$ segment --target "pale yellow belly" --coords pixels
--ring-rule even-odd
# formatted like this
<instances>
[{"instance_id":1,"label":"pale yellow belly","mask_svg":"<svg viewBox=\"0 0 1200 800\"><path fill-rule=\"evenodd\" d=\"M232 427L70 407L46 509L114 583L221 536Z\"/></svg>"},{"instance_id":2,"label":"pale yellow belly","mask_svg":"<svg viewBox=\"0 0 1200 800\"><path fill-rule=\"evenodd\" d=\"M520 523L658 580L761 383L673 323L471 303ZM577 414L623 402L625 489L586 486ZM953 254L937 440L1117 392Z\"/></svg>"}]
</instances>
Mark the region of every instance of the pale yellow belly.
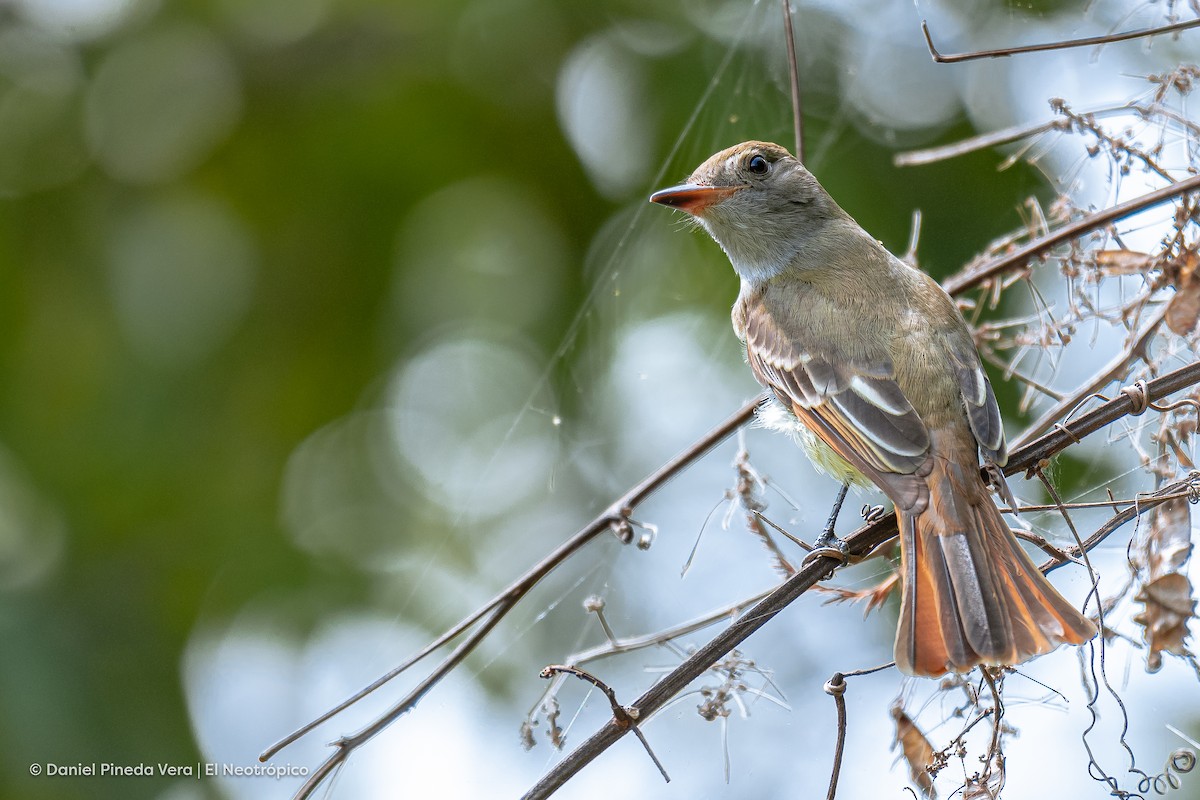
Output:
<instances>
[{"instance_id":1,"label":"pale yellow belly","mask_svg":"<svg viewBox=\"0 0 1200 800\"><path fill-rule=\"evenodd\" d=\"M773 396L756 409L757 424L761 427L787 434L803 448L806 454L818 470L840 482L863 488L871 487L872 483L866 476L840 456L797 418L792 412L777 401Z\"/></svg>"}]
</instances>

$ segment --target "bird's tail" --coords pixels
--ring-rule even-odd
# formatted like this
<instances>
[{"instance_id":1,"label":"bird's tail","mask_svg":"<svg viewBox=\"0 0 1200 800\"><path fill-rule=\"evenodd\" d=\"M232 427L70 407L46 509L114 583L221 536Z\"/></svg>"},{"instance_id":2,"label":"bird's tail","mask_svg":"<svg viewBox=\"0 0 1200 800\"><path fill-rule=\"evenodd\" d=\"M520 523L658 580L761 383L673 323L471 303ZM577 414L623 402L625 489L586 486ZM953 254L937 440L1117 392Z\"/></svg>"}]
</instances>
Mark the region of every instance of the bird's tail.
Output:
<instances>
[{"instance_id":1,"label":"bird's tail","mask_svg":"<svg viewBox=\"0 0 1200 800\"><path fill-rule=\"evenodd\" d=\"M935 453L927 482L930 502L918 514L899 514L903 580L902 607L895 646L896 664L907 674L936 677L949 672L966 672L978 665L1015 665L1065 644L1080 644L1095 636L1096 626L1061 596L1035 566L1002 519L974 465L974 458L944 458Z\"/></svg>"}]
</instances>

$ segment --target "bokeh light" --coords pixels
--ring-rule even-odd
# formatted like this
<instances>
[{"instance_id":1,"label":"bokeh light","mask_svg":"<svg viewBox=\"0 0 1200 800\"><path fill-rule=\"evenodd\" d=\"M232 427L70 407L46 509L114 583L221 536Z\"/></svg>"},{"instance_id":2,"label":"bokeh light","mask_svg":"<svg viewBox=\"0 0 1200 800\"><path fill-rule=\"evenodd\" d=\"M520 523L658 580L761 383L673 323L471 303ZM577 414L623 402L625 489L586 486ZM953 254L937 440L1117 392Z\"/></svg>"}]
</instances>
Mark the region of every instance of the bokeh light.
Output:
<instances>
[{"instance_id":1,"label":"bokeh light","mask_svg":"<svg viewBox=\"0 0 1200 800\"><path fill-rule=\"evenodd\" d=\"M62 556L67 538L66 522L58 509L38 492L27 473L15 460L11 453L0 448L0 591L9 592L33 589L50 577Z\"/></svg>"},{"instance_id":2,"label":"bokeh light","mask_svg":"<svg viewBox=\"0 0 1200 800\"><path fill-rule=\"evenodd\" d=\"M88 161L80 127L80 93L83 83L83 68L76 53L33 28L11 28L0 31L0 196L27 193L63 184L80 175Z\"/></svg>"},{"instance_id":3,"label":"bokeh light","mask_svg":"<svg viewBox=\"0 0 1200 800\"><path fill-rule=\"evenodd\" d=\"M396 270L396 318L410 335L444 327L459 327L483 321L516 331L527 331L553 313L561 302L569 269L563 234L522 184L494 177L475 177L449 186L420 202L405 219L397 241ZM447 287L463 287L452 292Z\"/></svg>"},{"instance_id":4,"label":"bokeh light","mask_svg":"<svg viewBox=\"0 0 1200 800\"><path fill-rule=\"evenodd\" d=\"M157 4L151 0L17 0L13 4L28 21L59 38L75 40L86 40L100 37L126 23L139 12L148 13Z\"/></svg>"},{"instance_id":5,"label":"bokeh light","mask_svg":"<svg viewBox=\"0 0 1200 800\"><path fill-rule=\"evenodd\" d=\"M567 58L558 79L557 106L562 127L592 180L601 192L617 198L635 187L641 188L651 164L650 138L653 134L655 121L650 115L651 106L646 99L640 60L613 35L601 35L579 44Z\"/></svg>"},{"instance_id":6,"label":"bokeh light","mask_svg":"<svg viewBox=\"0 0 1200 800\"><path fill-rule=\"evenodd\" d=\"M100 64L87 92L85 126L88 144L95 159L112 177L137 184L156 183L176 178L203 161L233 130L243 105L238 71L225 44L215 35L196 25L179 25L151 30L114 48Z\"/></svg>"},{"instance_id":7,"label":"bokeh light","mask_svg":"<svg viewBox=\"0 0 1200 800\"><path fill-rule=\"evenodd\" d=\"M392 431L398 450L413 471L423 478L426 492L450 513L473 519L496 516L521 503L535 487L544 484L557 451L555 427L545 413L526 413L528 409L550 409L555 405L536 363L528 353L499 341L467 334L434 342L397 371L390 391L393 419Z\"/></svg>"},{"instance_id":8,"label":"bokeh light","mask_svg":"<svg viewBox=\"0 0 1200 800\"><path fill-rule=\"evenodd\" d=\"M152 362L177 368L205 357L227 340L250 306L258 265L257 251L249 230L228 206L216 199L187 191L130 208L115 224L109 250L111 294L123 328L134 348Z\"/></svg>"}]
</instances>

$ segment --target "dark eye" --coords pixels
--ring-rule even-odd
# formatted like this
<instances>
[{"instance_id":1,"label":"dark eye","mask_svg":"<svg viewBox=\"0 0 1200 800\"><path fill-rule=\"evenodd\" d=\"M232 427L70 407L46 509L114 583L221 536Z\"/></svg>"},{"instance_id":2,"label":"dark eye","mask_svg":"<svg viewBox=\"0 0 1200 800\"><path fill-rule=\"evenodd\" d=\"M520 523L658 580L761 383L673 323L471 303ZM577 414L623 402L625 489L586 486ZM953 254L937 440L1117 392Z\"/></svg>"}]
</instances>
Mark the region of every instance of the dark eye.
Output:
<instances>
[{"instance_id":1,"label":"dark eye","mask_svg":"<svg viewBox=\"0 0 1200 800\"><path fill-rule=\"evenodd\" d=\"M751 157L747 163L747 168L749 172L758 175L766 175L770 168L770 164L762 155L756 155Z\"/></svg>"}]
</instances>

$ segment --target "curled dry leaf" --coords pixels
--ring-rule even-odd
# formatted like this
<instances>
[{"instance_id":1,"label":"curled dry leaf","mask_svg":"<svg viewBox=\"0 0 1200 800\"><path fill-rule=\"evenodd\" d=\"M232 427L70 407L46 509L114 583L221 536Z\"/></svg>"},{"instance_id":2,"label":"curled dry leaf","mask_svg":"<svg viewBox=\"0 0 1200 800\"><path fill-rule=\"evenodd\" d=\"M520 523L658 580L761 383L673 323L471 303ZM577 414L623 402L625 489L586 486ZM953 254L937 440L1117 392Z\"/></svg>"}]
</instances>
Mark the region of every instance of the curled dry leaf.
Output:
<instances>
[{"instance_id":1,"label":"curled dry leaf","mask_svg":"<svg viewBox=\"0 0 1200 800\"><path fill-rule=\"evenodd\" d=\"M1162 651L1185 657L1191 655L1186 646L1188 623L1195 614L1196 602L1193 598L1192 587L1187 577L1179 572L1164 575L1143 586L1134 599L1144 605L1144 610L1134 617L1134 622L1144 627L1143 635L1149 649L1147 657L1147 672L1156 672L1162 667Z\"/></svg>"},{"instance_id":2,"label":"curled dry leaf","mask_svg":"<svg viewBox=\"0 0 1200 800\"><path fill-rule=\"evenodd\" d=\"M1169 302L1165 320L1171 331L1182 336L1188 335L1195 329L1200 315L1200 281L1196 275L1196 268L1200 259L1194 252L1187 252L1170 271L1170 278L1176 289L1176 293Z\"/></svg>"},{"instance_id":3,"label":"curled dry leaf","mask_svg":"<svg viewBox=\"0 0 1200 800\"><path fill-rule=\"evenodd\" d=\"M1190 439L1195 432L1195 419L1187 418L1170 425L1165 424L1158 436L1160 446L1169 450L1181 468L1189 470L1196 469L1190 454ZM1200 397L1197 397L1197 393L1190 393L1187 398L1200 403Z\"/></svg>"},{"instance_id":4,"label":"curled dry leaf","mask_svg":"<svg viewBox=\"0 0 1200 800\"><path fill-rule=\"evenodd\" d=\"M912 783L919 788L925 797L934 798L933 776L930 770L935 758L934 747L897 702L890 710L896 725L896 741L901 747L903 756L909 766Z\"/></svg>"},{"instance_id":5,"label":"curled dry leaf","mask_svg":"<svg viewBox=\"0 0 1200 800\"><path fill-rule=\"evenodd\" d=\"M1169 302L1165 320L1169 330L1184 337L1194 330L1200 317L1200 281L1195 274L1200 258L1195 251L1187 251L1179 258L1162 265L1165 278L1177 290ZM1128 275L1146 275L1157 266L1153 255L1124 249L1102 250L1094 255L1095 264L1100 276L1105 277Z\"/></svg>"},{"instance_id":6,"label":"curled dry leaf","mask_svg":"<svg viewBox=\"0 0 1200 800\"><path fill-rule=\"evenodd\" d=\"M1143 627L1143 637L1148 647L1147 670L1154 673L1161 668L1163 651L1182 656L1190 655L1186 645L1189 621L1195 614L1196 604L1190 582L1181 571L1190 556L1192 547L1191 538L1190 505L1186 498L1176 498L1157 507L1152 513L1150 530L1141 548L1140 559L1149 577L1134 599L1145 607L1133 620Z\"/></svg>"},{"instance_id":7,"label":"curled dry leaf","mask_svg":"<svg viewBox=\"0 0 1200 800\"><path fill-rule=\"evenodd\" d=\"M1191 535L1190 504L1187 498L1179 497L1163 502L1152 511L1149 532L1141 549L1142 561L1151 582L1170 573L1179 572L1189 559L1192 550Z\"/></svg>"},{"instance_id":8,"label":"curled dry leaf","mask_svg":"<svg viewBox=\"0 0 1200 800\"><path fill-rule=\"evenodd\" d=\"M1112 249L1095 252L1095 263L1101 274L1105 276L1144 274L1150 270L1154 258L1149 254L1123 249Z\"/></svg>"}]
</instances>

